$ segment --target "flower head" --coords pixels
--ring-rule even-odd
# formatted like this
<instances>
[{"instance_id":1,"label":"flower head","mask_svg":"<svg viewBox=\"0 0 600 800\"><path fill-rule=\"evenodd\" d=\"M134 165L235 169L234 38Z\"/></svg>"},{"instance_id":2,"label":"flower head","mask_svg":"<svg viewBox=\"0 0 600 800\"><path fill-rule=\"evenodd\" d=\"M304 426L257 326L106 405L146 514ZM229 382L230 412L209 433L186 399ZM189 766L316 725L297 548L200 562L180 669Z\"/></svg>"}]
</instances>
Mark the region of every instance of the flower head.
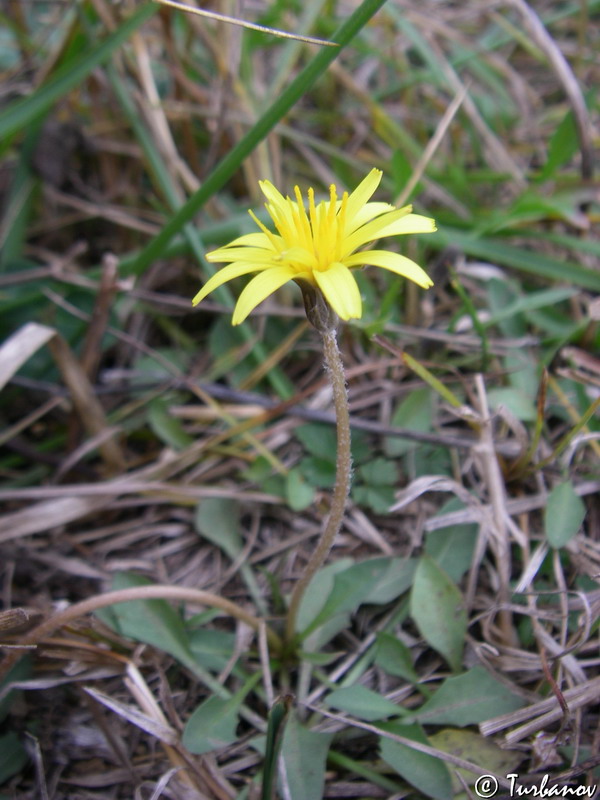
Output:
<instances>
[{"instance_id":1,"label":"flower head","mask_svg":"<svg viewBox=\"0 0 600 800\"><path fill-rule=\"evenodd\" d=\"M316 204L312 187L308 192L308 211L298 186L294 190L294 199L284 196L268 181L260 181L260 187L267 199L266 208L278 233L272 232L249 210L251 216L261 231L241 236L227 245L207 254L209 262L224 262L228 264L210 278L193 300L194 306L220 285L239 276L257 272L241 293L234 310L232 324L238 325L267 297L290 280L311 285L321 292L330 306L341 319L359 318L363 312L359 289L351 270L366 265L378 266L408 278L424 288L429 288L433 282L420 266L405 256L383 249L358 249L382 237L411 233L424 233L436 231L433 219L412 213L411 205L398 209L387 203L370 201L381 180L382 172L374 168L351 194L345 192L339 199L335 186L331 184L329 200Z\"/></svg>"}]
</instances>

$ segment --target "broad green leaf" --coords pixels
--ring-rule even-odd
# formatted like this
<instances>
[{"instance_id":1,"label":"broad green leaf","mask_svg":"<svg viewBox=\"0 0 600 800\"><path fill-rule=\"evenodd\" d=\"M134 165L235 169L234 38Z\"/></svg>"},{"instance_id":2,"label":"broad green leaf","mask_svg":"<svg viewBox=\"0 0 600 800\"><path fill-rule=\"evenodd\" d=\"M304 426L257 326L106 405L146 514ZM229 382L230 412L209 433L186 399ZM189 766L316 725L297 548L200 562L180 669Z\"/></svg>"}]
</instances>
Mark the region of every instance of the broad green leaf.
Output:
<instances>
[{"instance_id":1,"label":"broad green leaf","mask_svg":"<svg viewBox=\"0 0 600 800\"><path fill-rule=\"evenodd\" d=\"M235 741L237 737L236 732L238 721L238 711L246 696L262 678L261 672L255 672L234 695L227 699L213 696L209 698L196 708L188 720L183 731L182 742L191 753L201 754L225 747Z\"/></svg>"},{"instance_id":2,"label":"broad green leaf","mask_svg":"<svg viewBox=\"0 0 600 800\"><path fill-rule=\"evenodd\" d=\"M169 404L163 397L154 399L149 405L148 410L148 421L151 428L158 438L165 444L177 451L183 450L193 444L194 440L184 429L180 420L170 414L168 408Z\"/></svg>"},{"instance_id":3,"label":"broad green leaf","mask_svg":"<svg viewBox=\"0 0 600 800\"><path fill-rule=\"evenodd\" d=\"M300 461L299 468L305 481L315 488L330 489L334 487L336 478L334 461L324 459L314 456L307 456Z\"/></svg>"},{"instance_id":4,"label":"broad green leaf","mask_svg":"<svg viewBox=\"0 0 600 800\"><path fill-rule=\"evenodd\" d=\"M289 471L286 480L286 492L288 504L293 511L302 511L314 502L314 488L307 483L304 478L300 469L296 467Z\"/></svg>"},{"instance_id":5,"label":"broad green leaf","mask_svg":"<svg viewBox=\"0 0 600 800\"><path fill-rule=\"evenodd\" d=\"M385 604L390 602L406 592L412 584L417 563L417 559L396 557L389 559L372 559L376 561L387 561L387 566L381 573L378 580L365 597L362 603Z\"/></svg>"},{"instance_id":6,"label":"broad green leaf","mask_svg":"<svg viewBox=\"0 0 600 800\"><path fill-rule=\"evenodd\" d=\"M303 638L324 623L336 616L347 613L352 613L360 606L374 589L377 584L386 573L389 565L389 559L383 558L376 558L355 564L342 571L338 572L335 576L332 589L324 605L317 615L303 632Z\"/></svg>"},{"instance_id":7,"label":"broad green leaf","mask_svg":"<svg viewBox=\"0 0 600 800\"><path fill-rule=\"evenodd\" d=\"M219 673L228 664L235 650L236 635L228 631L219 630L203 627L188 632L190 648L197 662L209 670Z\"/></svg>"},{"instance_id":8,"label":"broad green leaf","mask_svg":"<svg viewBox=\"0 0 600 800\"><path fill-rule=\"evenodd\" d=\"M335 428L330 425L315 423L309 423L297 427L294 432L296 436L304 446L308 453L322 460L335 463L336 444L337 444Z\"/></svg>"},{"instance_id":9,"label":"broad green leaf","mask_svg":"<svg viewBox=\"0 0 600 800\"><path fill-rule=\"evenodd\" d=\"M376 692L360 685L339 688L328 694L325 701L330 707L347 712L362 720L369 721L381 720L393 716L398 716L404 713L403 709Z\"/></svg>"},{"instance_id":10,"label":"broad green leaf","mask_svg":"<svg viewBox=\"0 0 600 800\"><path fill-rule=\"evenodd\" d=\"M355 503L371 509L376 513L383 514L387 513L395 500L395 488L391 486L358 485L353 488L352 493L352 498Z\"/></svg>"},{"instance_id":11,"label":"broad green leaf","mask_svg":"<svg viewBox=\"0 0 600 800\"><path fill-rule=\"evenodd\" d=\"M242 549L243 544L239 528L239 519L240 515L238 503L229 499L217 498L206 498L198 503L194 518L195 528L201 535L228 555L230 559L234 560Z\"/></svg>"},{"instance_id":12,"label":"broad green leaf","mask_svg":"<svg viewBox=\"0 0 600 800\"><path fill-rule=\"evenodd\" d=\"M471 730L466 729L446 728L429 736L429 741L432 746L444 752L475 764L489 772L499 775L506 775L515 770L523 759L523 754L512 750L501 749L493 740ZM467 784L473 784L478 777L471 771L459 768L455 771L459 773ZM455 793L463 792L464 786L453 768L452 773L453 788Z\"/></svg>"},{"instance_id":13,"label":"broad green leaf","mask_svg":"<svg viewBox=\"0 0 600 800\"><path fill-rule=\"evenodd\" d=\"M407 395L397 407L392 415L391 422L393 426L409 428L414 431L423 432L431 432L433 421L433 392L427 386L413 391ZM398 457L415 448L417 443L398 437L385 437L383 444L386 455L393 457Z\"/></svg>"},{"instance_id":14,"label":"broad green leaf","mask_svg":"<svg viewBox=\"0 0 600 800\"><path fill-rule=\"evenodd\" d=\"M18 773L28 762L28 756L26 751L16 733L10 731L0 737L0 784L2 784L14 775Z\"/></svg>"},{"instance_id":15,"label":"broad green leaf","mask_svg":"<svg viewBox=\"0 0 600 800\"><path fill-rule=\"evenodd\" d=\"M291 800L305 800L323 797L326 761L328 751L333 734L317 733L306 728L298 720L296 715L293 711L289 716L283 738L281 753L285 770Z\"/></svg>"},{"instance_id":16,"label":"broad green leaf","mask_svg":"<svg viewBox=\"0 0 600 800\"><path fill-rule=\"evenodd\" d=\"M488 402L491 410L495 411L500 406L506 407L511 414L518 419L524 422L535 422L537 418L535 403L535 398L516 386L505 386L503 387L495 387L489 390L488 395Z\"/></svg>"},{"instance_id":17,"label":"broad green leaf","mask_svg":"<svg viewBox=\"0 0 600 800\"><path fill-rule=\"evenodd\" d=\"M118 630L123 636L152 645L170 654L184 664L194 663L194 658L190 648L186 630L180 614L166 601L158 599L150 599L119 603L96 612L101 619ZM112 586L114 590L151 585L151 580L129 573L117 573L113 578Z\"/></svg>"},{"instance_id":18,"label":"broad green leaf","mask_svg":"<svg viewBox=\"0 0 600 800\"><path fill-rule=\"evenodd\" d=\"M446 659L454 671L460 671L464 644L467 627L467 618L461 593L446 573L428 556L423 556L420 560L415 573L411 595L411 615L425 640Z\"/></svg>"},{"instance_id":19,"label":"broad green leaf","mask_svg":"<svg viewBox=\"0 0 600 800\"><path fill-rule=\"evenodd\" d=\"M461 675L446 679L432 696L415 712L409 715L407 720L427 724L464 726L479 723L497 715L509 712L521 707L525 703L522 699L511 693L509 689L489 674L483 666L479 665Z\"/></svg>"},{"instance_id":20,"label":"broad green leaf","mask_svg":"<svg viewBox=\"0 0 600 800\"><path fill-rule=\"evenodd\" d=\"M381 758L403 778L426 796L438 800L452 800L452 788L450 774L444 762L410 747L383 736L379 738ZM422 744L430 744L420 725L400 725L394 722L377 724L379 728L390 733L393 733Z\"/></svg>"},{"instance_id":21,"label":"broad green leaf","mask_svg":"<svg viewBox=\"0 0 600 800\"><path fill-rule=\"evenodd\" d=\"M586 508L584 503L574 490L572 482L568 480L555 486L549 494L544 514L544 522L546 538L551 546L555 548L563 547L577 534L586 515Z\"/></svg>"},{"instance_id":22,"label":"broad green leaf","mask_svg":"<svg viewBox=\"0 0 600 800\"><path fill-rule=\"evenodd\" d=\"M391 634L384 632L378 632L376 640L376 654L374 663L390 675L396 676L413 683L418 682L419 678L413 666L412 659L409 648L402 642Z\"/></svg>"},{"instance_id":23,"label":"broad green leaf","mask_svg":"<svg viewBox=\"0 0 600 800\"><path fill-rule=\"evenodd\" d=\"M396 463L388 459L380 458L376 458L358 468L357 472L357 476L368 485L379 487L394 486L398 480L398 467Z\"/></svg>"},{"instance_id":24,"label":"broad green leaf","mask_svg":"<svg viewBox=\"0 0 600 800\"><path fill-rule=\"evenodd\" d=\"M457 524L427 532L425 542L425 551L448 575L453 581L458 582L470 567L478 533L478 526L474 524ZM465 508L464 504L457 498L452 498L441 507L438 516Z\"/></svg>"},{"instance_id":25,"label":"broad green leaf","mask_svg":"<svg viewBox=\"0 0 600 800\"><path fill-rule=\"evenodd\" d=\"M236 731L238 723L238 706L233 704L228 700L213 696L197 707L186 724L183 732L182 743L190 753L202 754L225 747L236 741L237 736Z\"/></svg>"}]
</instances>

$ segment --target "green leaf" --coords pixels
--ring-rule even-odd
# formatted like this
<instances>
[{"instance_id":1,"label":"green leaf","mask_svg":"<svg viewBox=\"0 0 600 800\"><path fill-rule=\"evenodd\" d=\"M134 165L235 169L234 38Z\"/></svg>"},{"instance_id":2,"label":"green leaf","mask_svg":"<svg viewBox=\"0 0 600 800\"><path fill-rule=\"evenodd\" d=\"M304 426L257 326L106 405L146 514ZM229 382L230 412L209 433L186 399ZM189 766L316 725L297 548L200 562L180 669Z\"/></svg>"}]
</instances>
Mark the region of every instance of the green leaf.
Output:
<instances>
[{"instance_id":1,"label":"green leaf","mask_svg":"<svg viewBox=\"0 0 600 800\"><path fill-rule=\"evenodd\" d=\"M547 161L538 177L539 181L547 180L555 173L557 169L569 161L579 149L579 140L572 111L568 111L552 135L549 142Z\"/></svg>"},{"instance_id":2,"label":"green leaf","mask_svg":"<svg viewBox=\"0 0 600 800\"><path fill-rule=\"evenodd\" d=\"M193 444L194 439L186 433L181 422L169 413L169 402L164 398L160 397L155 399L149 404L148 411L148 421L151 428L158 438L165 444L177 451L183 450Z\"/></svg>"},{"instance_id":3,"label":"green leaf","mask_svg":"<svg viewBox=\"0 0 600 800\"><path fill-rule=\"evenodd\" d=\"M397 407L392 415L391 424L397 427L405 427L418 432L431 432L433 421L433 393L427 386L410 392ZM416 442L411 441L397 437L385 437L383 444L386 455L393 457L401 456L418 446Z\"/></svg>"},{"instance_id":4,"label":"green leaf","mask_svg":"<svg viewBox=\"0 0 600 800\"><path fill-rule=\"evenodd\" d=\"M184 664L194 663L194 658L190 648L186 630L180 614L166 601L158 599L136 600L130 602L118 603L108 608L97 611L97 615L123 635L132 639L150 644L168 653ZM150 580L130 573L118 573L113 577L112 588L116 590L139 586L153 585Z\"/></svg>"},{"instance_id":5,"label":"green leaf","mask_svg":"<svg viewBox=\"0 0 600 800\"><path fill-rule=\"evenodd\" d=\"M289 716L283 738L281 753L284 765L291 800L304 800L323 797L326 760L333 734L318 733L305 728L298 720L296 715L293 711Z\"/></svg>"},{"instance_id":6,"label":"green leaf","mask_svg":"<svg viewBox=\"0 0 600 800\"><path fill-rule=\"evenodd\" d=\"M450 774L444 762L432 756L413 749L408 746L382 736L380 740L380 748L381 758L402 777L426 796L438 800L452 800L452 788ZM400 725L394 722L377 724L379 728L390 733L396 734L423 744L430 744L419 725Z\"/></svg>"},{"instance_id":7,"label":"green leaf","mask_svg":"<svg viewBox=\"0 0 600 800\"><path fill-rule=\"evenodd\" d=\"M195 513L194 522L196 530L207 540L221 549L230 559L234 560L243 548L243 544L239 528L239 519L240 515L238 503L229 499L217 498L206 498L198 503Z\"/></svg>"},{"instance_id":8,"label":"green leaf","mask_svg":"<svg viewBox=\"0 0 600 800\"><path fill-rule=\"evenodd\" d=\"M377 458L372 460L368 463L359 467L357 473L361 480L370 486L381 487L394 486L398 479L398 468L395 462L382 458Z\"/></svg>"},{"instance_id":9,"label":"green leaf","mask_svg":"<svg viewBox=\"0 0 600 800\"><path fill-rule=\"evenodd\" d=\"M312 486L316 488L333 488L336 480L335 465L334 461L324 459L314 456L309 456L302 459L299 465L299 468L304 479Z\"/></svg>"},{"instance_id":10,"label":"green leaf","mask_svg":"<svg viewBox=\"0 0 600 800\"><path fill-rule=\"evenodd\" d=\"M0 784L2 784L22 769L28 761L28 756L26 751L16 733L10 731L0 737Z\"/></svg>"},{"instance_id":11,"label":"green leaf","mask_svg":"<svg viewBox=\"0 0 600 800\"><path fill-rule=\"evenodd\" d=\"M242 687L231 697L227 699L213 696L209 698L196 708L188 720L183 731L182 742L191 753L201 754L225 747L237 740L236 730L238 722L238 712L246 696L262 678L262 673L258 671L248 679Z\"/></svg>"},{"instance_id":12,"label":"green leaf","mask_svg":"<svg viewBox=\"0 0 600 800\"><path fill-rule=\"evenodd\" d=\"M445 724L464 726L479 723L497 715L509 712L521 707L525 702L489 674L483 666L479 665L459 676L451 677L445 680L430 699L425 702L418 710L408 716L406 721L440 725Z\"/></svg>"},{"instance_id":13,"label":"green leaf","mask_svg":"<svg viewBox=\"0 0 600 800\"><path fill-rule=\"evenodd\" d=\"M337 442L335 428L329 425L314 423L302 425L295 429L294 433L299 440L304 446L308 453L324 461L335 463L335 457Z\"/></svg>"},{"instance_id":14,"label":"green leaf","mask_svg":"<svg viewBox=\"0 0 600 800\"><path fill-rule=\"evenodd\" d=\"M229 662L235 650L236 637L234 633L208 628L199 628L189 632L189 644L196 661L207 669L216 672L221 672Z\"/></svg>"},{"instance_id":15,"label":"green leaf","mask_svg":"<svg viewBox=\"0 0 600 800\"><path fill-rule=\"evenodd\" d=\"M358 485L353 488L352 493L352 499L358 504L369 508L375 512L381 514L387 513L394 502L395 498L395 490L393 486Z\"/></svg>"},{"instance_id":16,"label":"green leaf","mask_svg":"<svg viewBox=\"0 0 600 800\"><path fill-rule=\"evenodd\" d=\"M478 533L478 526L474 524L457 524L427 532L425 542L425 551L448 575L453 581L458 582L470 567ZM458 511L466 506L457 498L453 498L442 506L437 516L441 516L452 511Z\"/></svg>"},{"instance_id":17,"label":"green leaf","mask_svg":"<svg viewBox=\"0 0 600 800\"><path fill-rule=\"evenodd\" d=\"M360 685L339 688L327 695L325 701L330 707L347 712L362 720L373 721L399 715L405 713L403 709L376 692Z\"/></svg>"},{"instance_id":18,"label":"green leaf","mask_svg":"<svg viewBox=\"0 0 600 800\"><path fill-rule=\"evenodd\" d=\"M416 559L397 557L398 558L372 559L374 561L386 561L386 567L381 572L377 581L364 598L363 603L385 604L390 602L406 592L412 584L417 563Z\"/></svg>"},{"instance_id":19,"label":"green leaf","mask_svg":"<svg viewBox=\"0 0 600 800\"><path fill-rule=\"evenodd\" d=\"M519 752L502 749L492 740L468 729L446 728L429 736L429 741L432 746L446 753L478 765L490 773L498 775L506 775L515 770L523 759L523 755ZM454 767L452 777L453 787L455 794L462 792L465 787L454 770L460 774L466 783L472 785L478 777L469 770Z\"/></svg>"},{"instance_id":20,"label":"green leaf","mask_svg":"<svg viewBox=\"0 0 600 800\"><path fill-rule=\"evenodd\" d=\"M463 606L463 599L461 593L446 573L429 557L423 556L420 560L415 573L411 596L411 615L425 640L436 650L444 656L454 671L460 671L464 644L467 627L467 616Z\"/></svg>"},{"instance_id":21,"label":"green leaf","mask_svg":"<svg viewBox=\"0 0 600 800\"><path fill-rule=\"evenodd\" d=\"M230 700L226 700L213 696L196 708L186 724L183 732L182 743L190 753L202 754L225 747L237 740L236 730L238 723L238 705L232 705Z\"/></svg>"},{"instance_id":22,"label":"green leaf","mask_svg":"<svg viewBox=\"0 0 600 800\"><path fill-rule=\"evenodd\" d=\"M293 511L300 511L310 506L314 500L314 488L305 481L300 468L295 467L289 471L286 480L286 493L288 504Z\"/></svg>"},{"instance_id":23,"label":"green leaf","mask_svg":"<svg viewBox=\"0 0 600 800\"><path fill-rule=\"evenodd\" d=\"M409 648L402 642L391 634L384 632L378 632L376 639L376 654L374 663L390 675L402 678L412 683L417 683L419 679L417 674L413 666L411 654Z\"/></svg>"},{"instance_id":24,"label":"green leaf","mask_svg":"<svg viewBox=\"0 0 600 800\"><path fill-rule=\"evenodd\" d=\"M375 588L388 569L390 560L386 558L376 558L355 564L340 572L335 575L332 589L320 611L302 633L303 639L320 626L331 619L340 615L354 612ZM312 590L310 583L307 594Z\"/></svg>"},{"instance_id":25,"label":"green leaf","mask_svg":"<svg viewBox=\"0 0 600 800\"><path fill-rule=\"evenodd\" d=\"M555 548L563 547L577 534L586 515L586 508L584 503L574 490L571 480L555 485L549 494L544 514L544 522L546 538L551 546Z\"/></svg>"}]
</instances>

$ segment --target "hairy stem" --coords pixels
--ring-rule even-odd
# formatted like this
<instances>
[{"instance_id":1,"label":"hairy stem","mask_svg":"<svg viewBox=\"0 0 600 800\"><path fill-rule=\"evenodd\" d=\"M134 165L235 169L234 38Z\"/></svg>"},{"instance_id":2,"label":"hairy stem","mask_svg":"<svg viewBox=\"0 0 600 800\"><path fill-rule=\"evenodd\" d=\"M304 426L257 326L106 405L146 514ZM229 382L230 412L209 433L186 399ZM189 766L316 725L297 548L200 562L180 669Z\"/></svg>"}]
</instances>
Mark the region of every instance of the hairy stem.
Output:
<instances>
[{"instance_id":1,"label":"hairy stem","mask_svg":"<svg viewBox=\"0 0 600 800\"><path fill-rule=\"evenodd\" d=\"M286 621L285 641L290 646L294 639L298 610L308 584L327 558L342 523L351 480L351 443L348 399L343 365L337 342L335 328L322 331L325 366L331 379L336 420L337 437L336 482L332 497L330 512L323 532L316 548L294 588L291 598Z\"/></svg>"}]
</instances>

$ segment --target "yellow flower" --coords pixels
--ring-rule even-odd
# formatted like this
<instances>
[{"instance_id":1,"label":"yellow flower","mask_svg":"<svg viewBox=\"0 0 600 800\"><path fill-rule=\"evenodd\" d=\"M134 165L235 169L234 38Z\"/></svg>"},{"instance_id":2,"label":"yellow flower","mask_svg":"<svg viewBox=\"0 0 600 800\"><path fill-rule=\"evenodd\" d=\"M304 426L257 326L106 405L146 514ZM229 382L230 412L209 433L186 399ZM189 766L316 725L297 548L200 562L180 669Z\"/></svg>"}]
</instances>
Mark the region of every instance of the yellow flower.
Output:
<instances>
[{"instance_id":1,"label":"yellow flower","mask_svg":"<svg viewBox=\"0 0 600 800\"><path fill-rule=\"evenodd\" d=\"M351 270L366 265L378 266L403 276L428 289L433 282L420 266L406 257L387 250L358 250L363 246L383 237L403 234L432 232L436 230L434 220L412 213L412 205L398 209L385 202L369 202L380 182L383 172L374 168L350 195L346 192L338 199L336 187L331 184L329 200L315 204L314 189L308 189L308 213L298 186L294 190L295 200L285 197L268 181L260 181L260 187L267 199L266 208L278 232L271 232L249 211L261 231L241 236L227 245L207 254L208 261L229 263L210 278L193 300L194 306L223 283L243 275L259 272L243 290L234 309L232 324L238 325L266 298L290 280L308 283L318 288L338 316L345 320L362 317L362 304L359 289Z\"/></svg>"}]
</instances>

